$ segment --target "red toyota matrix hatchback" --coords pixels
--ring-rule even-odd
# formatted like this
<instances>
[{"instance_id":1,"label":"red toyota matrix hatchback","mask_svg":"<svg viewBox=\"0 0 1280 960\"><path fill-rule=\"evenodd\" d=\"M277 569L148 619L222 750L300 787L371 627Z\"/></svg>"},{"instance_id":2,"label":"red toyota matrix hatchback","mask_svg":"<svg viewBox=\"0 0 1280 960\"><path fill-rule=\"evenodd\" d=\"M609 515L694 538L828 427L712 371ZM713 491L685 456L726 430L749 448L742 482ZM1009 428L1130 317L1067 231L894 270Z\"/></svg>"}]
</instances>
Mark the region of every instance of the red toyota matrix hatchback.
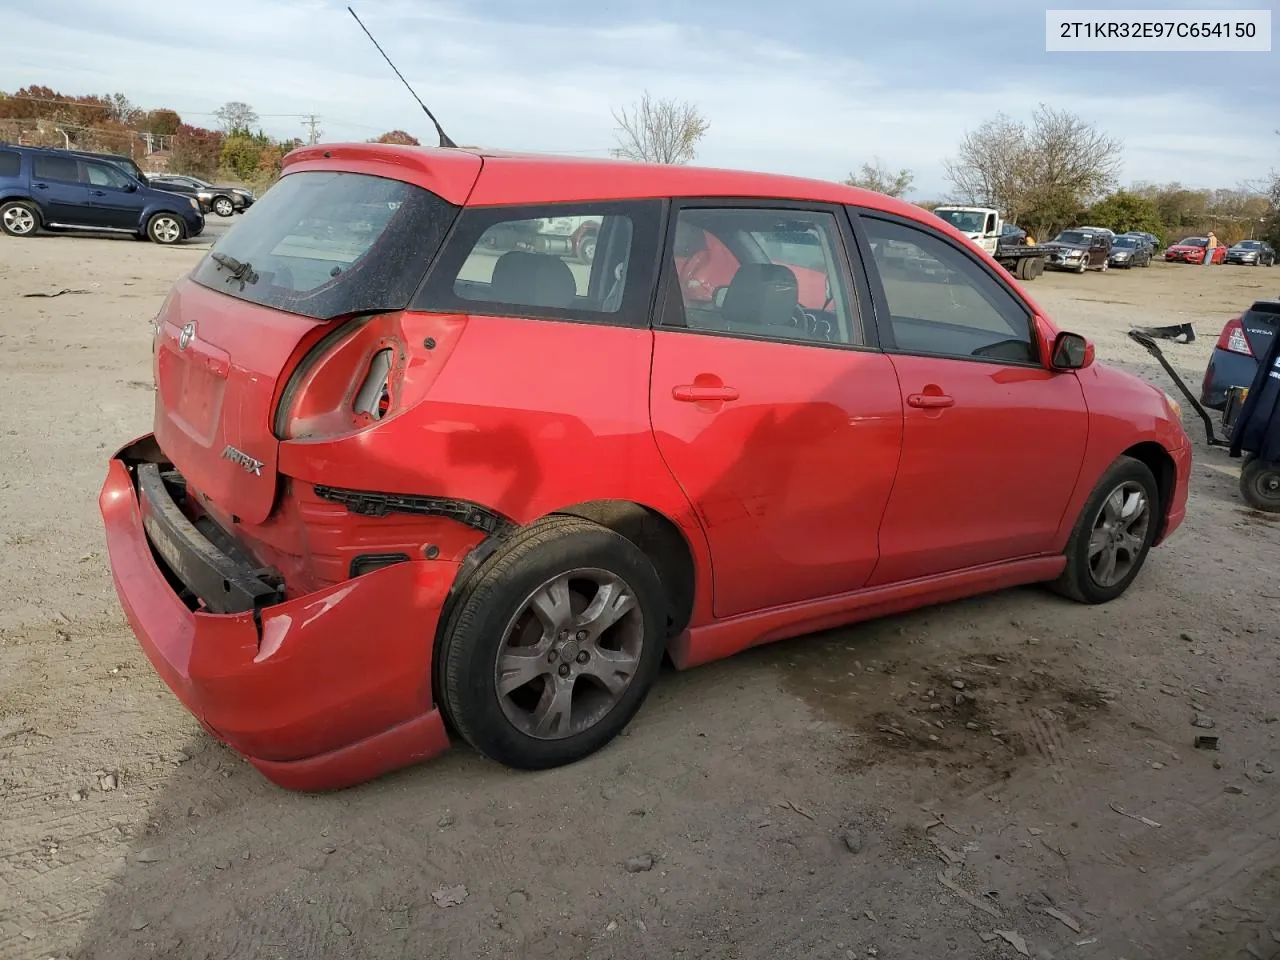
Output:
<instances>
[{"instance_id":1,"label":"red toyota matrix hatchback","mask_svg":"<svg viewBox=\"0 0 1280 960\"><path fill-rule=\"evenodd\" d=\"M1149 552L1183 521L1191 454L1176 405L1158 388L1095 362L1091 344L1056 327L992 258L917 206L836 184L738 172L368 144L304 147L287 156L283 177L170 293L154 324L155 430L114 455L100 499L115 584L127 617L158 673L207 729L283 787L340 788L443 752L455 734L498 762L529 769L568 764L606 745L639 710L666 654L683 669L789 636L1010 586L1044 581L1083 603L1108 602L1129 588Z\"/></svg>"}]
</instances>

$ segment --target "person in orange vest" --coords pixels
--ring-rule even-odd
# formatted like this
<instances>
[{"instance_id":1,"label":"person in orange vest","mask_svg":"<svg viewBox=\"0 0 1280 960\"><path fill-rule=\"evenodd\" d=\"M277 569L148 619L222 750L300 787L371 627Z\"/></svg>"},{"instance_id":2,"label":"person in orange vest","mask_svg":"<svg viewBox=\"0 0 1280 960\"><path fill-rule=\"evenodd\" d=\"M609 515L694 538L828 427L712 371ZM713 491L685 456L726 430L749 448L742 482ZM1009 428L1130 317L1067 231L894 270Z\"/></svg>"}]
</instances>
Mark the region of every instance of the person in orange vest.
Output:
<instances>
[{"instance_id":1,"label":"person in orange vest","mask_svg":"<svg viewBox=\"0 0 1280 960\"><path fill-rule=\"evenodd\" d=\"M1213 258L1213 251L1219 245L1214 231L1209 231L1204 261L1203 264L1206 266L1211 265Z\"/></svg>"}]
</instances>

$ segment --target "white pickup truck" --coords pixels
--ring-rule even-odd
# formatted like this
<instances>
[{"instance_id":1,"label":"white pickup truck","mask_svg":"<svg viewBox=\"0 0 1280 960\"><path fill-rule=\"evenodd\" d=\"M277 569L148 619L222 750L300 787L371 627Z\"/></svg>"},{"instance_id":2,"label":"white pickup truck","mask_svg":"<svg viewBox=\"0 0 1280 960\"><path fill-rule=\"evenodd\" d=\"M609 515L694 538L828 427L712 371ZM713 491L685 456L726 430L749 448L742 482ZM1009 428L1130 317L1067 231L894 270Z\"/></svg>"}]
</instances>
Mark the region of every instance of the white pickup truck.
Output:
<instances>
[{"instance_id":1,"label":"white pickup truck","mask_svg":"<svg viewBox=\"0 0 1280 960\"><path fill-rule=\"evenodd\" d=\"M970 206L956 206L946 205L933 209L934 214L967 236L994 258L1011 274L1025 281L1031 280L1043 273L1047 256L1035 246L1005 234L1005 226L999 211L994 208Z\"/></svg>"}]
</instances>

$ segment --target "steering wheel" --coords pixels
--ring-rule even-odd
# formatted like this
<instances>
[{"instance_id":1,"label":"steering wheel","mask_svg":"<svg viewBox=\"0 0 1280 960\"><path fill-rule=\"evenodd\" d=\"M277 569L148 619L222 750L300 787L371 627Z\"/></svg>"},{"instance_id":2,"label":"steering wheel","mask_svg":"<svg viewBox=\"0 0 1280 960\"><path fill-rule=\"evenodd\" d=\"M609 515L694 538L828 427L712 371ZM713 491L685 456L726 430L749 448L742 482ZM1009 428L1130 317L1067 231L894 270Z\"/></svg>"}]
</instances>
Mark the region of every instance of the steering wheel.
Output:
<instances>
[{"instance_id":1,"label":"steering wheel","mask_svg":"<svg viewBox=\"0 0 1280 960\"><path fill-rule=\"evenodd\" d=\"M813 315L804 310L798 303L791 316L791 325L802 332L811 339L830 341L831 333L831 325L825 321L820 321Z\"/></svg>"}]
</instances>

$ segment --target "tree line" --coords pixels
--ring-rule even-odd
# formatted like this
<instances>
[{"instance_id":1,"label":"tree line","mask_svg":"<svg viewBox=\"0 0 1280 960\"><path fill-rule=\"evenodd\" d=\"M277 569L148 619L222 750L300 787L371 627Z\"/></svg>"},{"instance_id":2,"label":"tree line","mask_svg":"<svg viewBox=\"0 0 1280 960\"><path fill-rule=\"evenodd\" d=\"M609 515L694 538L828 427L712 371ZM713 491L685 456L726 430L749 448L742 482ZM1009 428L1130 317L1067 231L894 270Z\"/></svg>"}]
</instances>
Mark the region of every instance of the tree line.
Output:
<instances>
[{"instance_id":1,"label":"tree line","mask_svg":"<svg viewBox=\"0 0 1280 960\"><path fill-rule=\"evenodd\" d=\"M952 191L945 201L995 207L1037 238L1048 238L1067 226L1082 224L1154 233L1167 242L1212 229L1225 242L1261 236L1280 246L1280 174L1273 172L1264 184L1224 189L1194 189L1178 183L1138 182L1125 189L1117 185L1124 143L1071 112L1041 104L1026 122L999 113L966 133L943 167ZM68 95L46 86L30 85L11 94L0 91L0 139L129 154L141 162L149 144L167 150L169 170L209 179L221 176L262 184L277 178L283 156L303 142L298 138L275 139L262 132L257 112L247 103L232 100L213 112L214 127L191 125L171 108L140 109L125 94ZM637 102L613 110L616 158L682 165L695 159L711 123L694 102L653 96L645 91ZM876 157L841 182L900 198L911 192L916 178L911 168L889 169ZM391 130L369 141L419 146L418 139L404 130ZM919 201L929 210L944 201Z\"/></svg>"},{"instance_id":2,"label":"tree line","mask_svg":"<svg viewBox=\"0 0 1280 960\"><path fill-rule=\"evenodd\" d=\"M259 115L250 104L240 101L227 102L211 114L215 125L208 127L187 123L177 111L166 107L139 109L123 92L100 95L67 94L47 86L30 85L9 93L0 90L0 140L127 155L144 166L149 152L164 154L168 171L209 179L223 177L264 186L278 177L282 158L303 142L300 138L273 138L261 130ZM381 142L417 145L418 141L403 130L392 130L373 140Z\"/></svg>"}]
</instances>

